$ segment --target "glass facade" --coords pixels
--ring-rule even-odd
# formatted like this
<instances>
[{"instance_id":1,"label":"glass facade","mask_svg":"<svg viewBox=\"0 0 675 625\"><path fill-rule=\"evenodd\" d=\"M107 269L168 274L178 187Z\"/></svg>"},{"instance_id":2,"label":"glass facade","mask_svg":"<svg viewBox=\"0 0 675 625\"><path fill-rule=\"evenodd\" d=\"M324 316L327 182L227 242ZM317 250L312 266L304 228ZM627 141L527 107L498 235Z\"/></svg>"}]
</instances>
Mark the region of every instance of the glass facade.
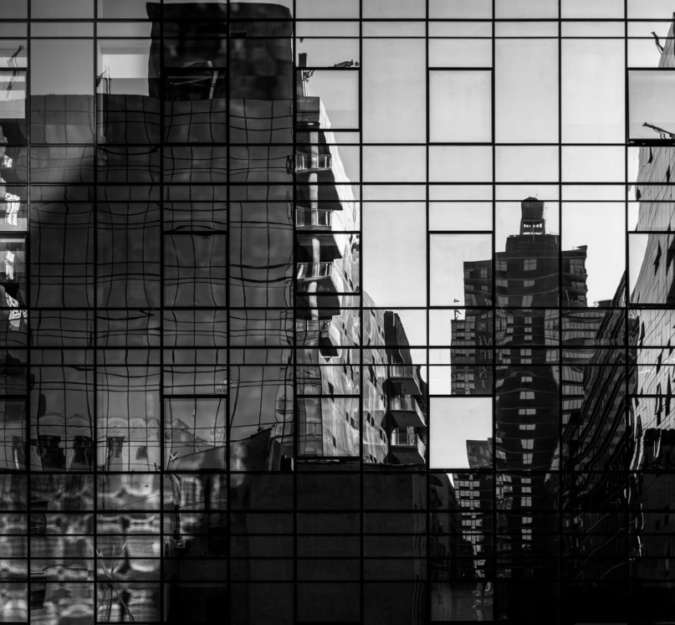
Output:
<instances>
[{"instance_id":1,"label":"glass facade","mask_svg":"<svg viewBox=\"0 0 675 625\"><path fill-rule=\"evenodd\" d=\"M661 0L282 0L272 3L111 0L12 0L0 6L0 622L51 625L116 623L420 625L424 623L664 623L675 617L675 416L673 352L675 339L675 45L673 6Z\"/></svg>"}]
</instances>

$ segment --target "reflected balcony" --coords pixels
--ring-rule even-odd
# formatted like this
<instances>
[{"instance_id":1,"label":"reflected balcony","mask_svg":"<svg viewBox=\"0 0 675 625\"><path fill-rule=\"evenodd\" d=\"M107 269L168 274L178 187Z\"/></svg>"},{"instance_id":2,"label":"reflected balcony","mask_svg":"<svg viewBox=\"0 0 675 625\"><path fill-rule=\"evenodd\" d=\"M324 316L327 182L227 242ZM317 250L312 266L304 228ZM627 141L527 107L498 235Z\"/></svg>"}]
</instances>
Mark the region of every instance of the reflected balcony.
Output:
<instances>
[{"instance_id":1,"label":"reflected balcony","mask_svg":"<svg viewBox=\"0 0 675 625\"><path fill-rule=\"evenodd\" d=\"M332 228L332 210L328 209L313 209L306 207L296 206L295 218L296 228L303 231L330 231Z\"/></svg>"},{"instance_id":2,"label":"reflected balcony","mask_svg":"<svg viewBox=\"0 0 675 625\"><path fill-rule=\"evenodd\" d=\"M416 399L411 395L392 396L389 401L388 413L397 427L401 428L408 427L426 427L424 415L420 409Z\"/></svg>"},{"instance_id":3,"label":"reflected balcony","mask_svg":"<svg viewBox=\"0 0 675 625\"><path fill-rule=\"evenodd\" d=\"M337 293L348 293L341 270L334 260L326 262L304 262L296 264L297 270L297 286L298 292L307 292L309 284L317 281L320 293L332 292Z\"/></svg>"},{"instance_id":4,"label":"reflected balcony","mask_svg":"<svg viewBox=\"0 0 675 625\"><path fill-rule=\"evenodd\" d=\"M388 379L390 383L397 384L403 395L422 395L421 385L417 373L416 368L412 365L390 365L389 370Z\"/></svg>"},{"instance_id":5,"label":"reflected balcony","mask_svg":"<svg viewBox=\"0 0 675 625\"><path fill-rule=\"evenodd\" d=\"M425 464L425 459L426 447L419 435L413 432L395 430L391 433L390 446L390 454L395 462L399 464Z\"/></svg>"},{"instance_id":6,"label":"reflected balcony","mask_svg":"<svg viewBox=\"0 0 675 625\"><path fill-rule=\"evenodd\" d=\"M296 319L296 341L298 345L307 346L319 346L321 354L325 357L334 357L339 355L341 344L341 335L339 330L330 320L318 319Z\"/></svg>"},{"instance_id":7,"label":"reflected balcony","mask_svg":"<svg viewBox=\"0 0 675 625\"><path fill-rule=\"evenodd\" d=\"M317 296L317 318L322 319L327 319L340 313L342 299L340 294L348 292L342 272L336 261L327 261L325 262L304 262L296 264L296 284L298 315L301 319L307 315L311 318L310 294ZM312 285L316 285L316 290L311 289Z\"/></svg>"},{"instance_id":8,"label":"reflected balcony","mask_svg":"<svg viewBox=\"0 0 675 625\"><path fill-rule=\"evenodd\" d=\"M296 120L299 127L303 128L318 128L320 124L320 97L299 96L297 100L297 118Z\"/></svg>"},{"instance_id":9,"label":"reflected balcony","mask_svg":"<svg viewBox=\"0 0 675 625\"><path fill-rule=\"evenodd\" d=\"M330 171L332 167L332 156L329 154L314 154L306 152L298 152L295 156L295 172L304 174L307 173L315 173L327 171ZM288 169L292 168L293 158L289 157L290 161Z\"/></svg>"},{"instance_id":10,"label":"reflected balcony","mask_svg":"<svg viewBox=\"0 0 675 625\"><path fill-rule=\"evenodd\" d=\"M331 230L332 220L331 216L332 212L326 209L311 209L299 207L296 210L296 225L298 245L303 249L306 257L311 258L316 254L318 245L321 261L328 261L341 258L342 253L335 237Z\"/></svg>"},{"instance_id":11,"label":"reflected balcony","mask_svg":"<svg viewBox=\"0 0 675 625\"><path fill-rule=\"evenodd\" d=\"M343 253L333 233L328 232L320 233L298 232L297 237L297 242L303 253L304 258L312 258L318 255L318 259L322 262L331 261L342 258Z\"/></svg>"}]
</instances>

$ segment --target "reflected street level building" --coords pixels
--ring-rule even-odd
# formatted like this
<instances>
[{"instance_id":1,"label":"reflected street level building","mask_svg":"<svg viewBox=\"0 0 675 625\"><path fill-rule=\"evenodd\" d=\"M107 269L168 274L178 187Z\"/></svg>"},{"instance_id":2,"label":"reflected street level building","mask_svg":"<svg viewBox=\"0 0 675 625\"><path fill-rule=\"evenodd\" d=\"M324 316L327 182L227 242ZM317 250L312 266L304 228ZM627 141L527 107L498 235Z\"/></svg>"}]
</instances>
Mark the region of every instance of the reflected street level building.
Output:
<instances>
[{"instance_id":1,"label":"reflected street level building","mask_svg":"<svg viewBox=\"0 0 675 625\"><path fill-rule=\"evenodd\" d=\"M634 531L629 522L627 507L630 498L626 471L634 451L631 427L634 418L630 398L634 390L635 347L625 348L635 344L637 326L633 320L626 326L626 283L624 274L613 300L601 303L605 309L595 340L595 352L584 369L583 384L583 401L563 429L561 452L554 460L549 481L551 498L560 501L562 511L560 532L562 539L563 610L573 613L569 605L583 605L583 611L576 611L589 619L622 618L623 607L612 606L611 599L619 588L627 592L629 540ZM586 579L605 581L591 592L583 584Z\"/></svg>"},{"instance_id":2,"label":"reflected street level building","mask_svg":"<svg viewBox=\"0 0 675 625\"><path fill-rule=\"evenodd\" d=\"M454 473L453 478L460 514L461 544L464 548L460 556L462 586L457 585L453 589L457 597L458 615L465 620L487 620L493 615L494 601L495 553L494 548L494 478L491 472L493 453L493 439L483 440L467 440L467 454L470 471L466 473Z\"/></svg>"},{"instance_id":3,"label":"reflected street level building","mask_svg":"<svg viewBox=\"0 0 675 625\"><path fill-rule=\"evenodd\" d=\"M583 604L587 620L625 620L625 605L630 605L641 622L657 622L670 619L674 609L671 576L673 546L672 513L673 432L671 399L673 384L672 351L675 292L672 261L673 237L671 233L675 209L668 187L675 162L675 150L664 143L665 135L658 140L648 140L633 148L639 157L635 193L638 220L629 236L629 249L637 258L630 264L630 284L624 276L597 332L595 353L584 373L584 403L565 428L562 439L560 491L562 509L564 574L569 583L563 587L568 614L580 614L568 606ZM672 23L660 55L659 68L675 68ZM622 592L627 598L627 603L615 599ZM596 580L592 591L584 580Z\"/></svg>"},{"instance_id":4,"label":"reflected street level building","mask_svg":"<svg viewBox=\"0 0 675 625\"><path fill-rule=\"evenodd\" d=\"M363 476L358 471L358 462L325 463L320 470L308 463L298 463L294 472L257 472L265 467L270 438L269 430L229 446L230 455L246 459L250 471L231 475L228 489L224 470L224 454L207 452L181 457L172 467L176 481L171 490L165 489L165 500L175 506L174 541L165 562L167 579L172 580L168 597L170 622L212 623L223 613L225 596L229 605L229 623L297 623L315 619L357 623L362 610L368 623L425 623L430 613L442 620L456 614L454 590L462 579L466 550L458 524L458 502L448 475L434 475L427 491L427 477L412 466L364 465ZM287 544L294 534L299 544L295 553ZM290 509L297 500L296 529ZM361 521L361 500L366 502ZM359 592L359 579L367 582ZM391 593L393 583L399 592ZM362 536L363 550L358 547Z\"/></svg>"}]
</instances>

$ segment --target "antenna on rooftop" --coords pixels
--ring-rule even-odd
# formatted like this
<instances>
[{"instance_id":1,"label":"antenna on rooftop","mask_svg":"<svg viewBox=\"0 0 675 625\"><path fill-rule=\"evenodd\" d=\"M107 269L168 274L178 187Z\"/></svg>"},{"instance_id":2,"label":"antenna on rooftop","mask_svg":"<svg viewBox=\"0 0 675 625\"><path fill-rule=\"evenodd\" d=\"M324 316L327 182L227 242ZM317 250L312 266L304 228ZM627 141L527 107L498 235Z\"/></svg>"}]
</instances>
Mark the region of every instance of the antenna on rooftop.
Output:
<instances>
[{"instance_id":1,"label":"antenna on rooftop","mask_svg":"<svg viewBox=\"0 0 675 625\"><path fill-rule=\"evenodd\" d=\"M17 61L17 57L24 48L24 45L19 45L17 51L8 59L7 64L10 67L14 68L14 73L13 71L12 77L6 90L7 94L5 99L8 99L11 92L16 82L18 74L19 74Z\"/></svg>"},{"instance_id":2,"label":"antenna on rooftop","mask_svg":"<svg viewBox=\"0 0 675 625\"><path fill-rule=\"evenodd\" d=\"M338 63L332 66L335 68L342 68L359 67L359 63L352 60L348 61L346 61Z\"/></svg>"},{"instance_id":3,"label":"antenna on rooftop","mask_svg":"<svg viewBox=\"0 0 675 625\"><path fill-rule=\"evenodd\" d=\"M655 44L657 48L661 54L663 53L664 49L663 45L660 44L660 40L658 35L653 31L651 33L653 36L655 40Z\"/></svg>"},{"instance_id":4,"label":"antenna on rooftop","mask_svg":"<svg viewBox=\"0 0 675 625\"><path fill-rule=\"evenodd\" d=\"M96 78L96 87L98 87L103 80L105 87L105 93L109 95L110 93L110 74L109 67L107 64L104 69Z\"/></svg>"},{"instance_id":5,"label":"antenna on rooftop","mask_svg":"<svg viewBox=\"0 0 675 625\"><path fill-rule=\"evenodd\" d=\"M656 126L645 122L642 127L646 127L650 128L659 134L660 138L665 140L670 138L671 139L675 139L675 134Z\"/></svg>"}]
</instances>

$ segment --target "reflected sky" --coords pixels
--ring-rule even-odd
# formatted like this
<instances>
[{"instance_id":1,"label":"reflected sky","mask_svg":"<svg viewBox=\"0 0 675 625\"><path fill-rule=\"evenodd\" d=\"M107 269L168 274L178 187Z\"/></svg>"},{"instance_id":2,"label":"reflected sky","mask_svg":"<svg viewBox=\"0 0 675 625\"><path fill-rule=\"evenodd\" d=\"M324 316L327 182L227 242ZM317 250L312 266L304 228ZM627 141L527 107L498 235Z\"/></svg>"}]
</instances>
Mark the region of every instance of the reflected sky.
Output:
<instances>
[{"instance_id":1,"label":"reflected sky","mask_svg":"<svg viewBox=\"0 0 675 625\"><path fill-rule=\"evenodd\" d=\"M675 249L672 7L663 0L343 0L281 0L276 3L137 2L130 0L22 0L0 4L0 398L0 567L5 573L0 601L0 621L155 621L259 623L312 622L416 623L431 622L663 622L672 612L671 472L675 456L672 349Z\"/></svg>"}]
</instances>

